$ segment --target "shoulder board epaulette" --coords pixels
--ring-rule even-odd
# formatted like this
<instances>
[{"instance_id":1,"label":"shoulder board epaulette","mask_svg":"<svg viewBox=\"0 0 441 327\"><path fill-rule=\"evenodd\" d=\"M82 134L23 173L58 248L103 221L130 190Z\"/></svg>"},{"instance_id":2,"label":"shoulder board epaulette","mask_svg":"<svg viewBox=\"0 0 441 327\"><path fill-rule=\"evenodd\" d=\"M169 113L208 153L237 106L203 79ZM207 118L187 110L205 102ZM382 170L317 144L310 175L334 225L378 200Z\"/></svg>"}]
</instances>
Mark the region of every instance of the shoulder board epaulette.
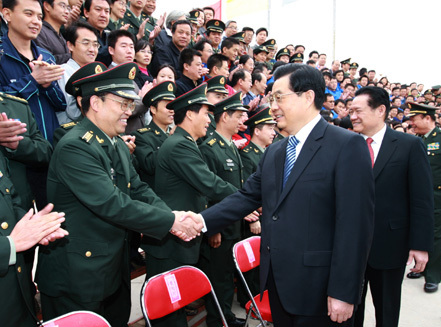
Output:
<instances>
[{"instance_id":1,"label":"shoulder board epaulette","mask_svg":"<svg viewBox=\"0 0 441 327\"><path fill-rule=\"evenodd\" d=\"M93 136L93 131L88 131L80 138L86 141L87 143L91 143L92 142L94 138L93 139L94 134Z\"/></svg>"},{"instance_id":2,"label":"shoulder board epaulette","mask_svg":"<svg viewBox=\"0 0 441 327\"><path fill-rule=\"evenodd\" d=\"M22 98L11 95L4 93L1 95L9 99L15 100L22 103L28 104L28 101Z\"/></svg>"},{"instance_id":3,"label":"shoulder board epaulette","mask_svg":"<svg viewBox=\"0 0 441 327\"><path fill-rule=\"evenodd\" d=\"M66 123L59 126L63 128L66 129L74 126L78 123L76 122L68 122L70 123Z\"/></svg>"},{"instance_id":4,"label":"shoulder board epaulette","mask_svg":"<svg viewBox=\"0 0 441 327\"><path fill-rule=\"evenodd\" d=\"M144 133L150 130L150 128L145 127L137 130L137 131L141 133Z\"/></svg>"},{"instance_id":5,"label":"shoulder board epaulette","mask_svg":"<svg viewBox=\"0 0 441 327\"><path fill-rule=\"evenodd\" d=\"M214 138L209 141L207 143L209 146L213 146L216 142L216 138Z\"/></svg>"}]
</instances>

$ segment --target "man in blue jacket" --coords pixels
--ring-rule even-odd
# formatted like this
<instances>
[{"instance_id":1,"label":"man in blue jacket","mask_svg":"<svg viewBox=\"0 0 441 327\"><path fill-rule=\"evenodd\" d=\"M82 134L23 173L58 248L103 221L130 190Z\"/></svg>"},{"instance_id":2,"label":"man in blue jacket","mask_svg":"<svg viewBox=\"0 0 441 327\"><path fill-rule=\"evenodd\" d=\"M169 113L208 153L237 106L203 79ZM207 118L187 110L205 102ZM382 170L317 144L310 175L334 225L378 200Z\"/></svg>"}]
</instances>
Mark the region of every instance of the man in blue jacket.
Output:
<instances>
[{"instance_id":1,"label":"man in blue jacket","mask_svg":"<svg viewBox=\"0 0 441 327\"><path fill-rule=\"evenodd\" d=\"M33 41L38 35L42 26L42 13L41 4L36 0L3 0L3 15L8 24L9 32L3 38L3 45L4 54L0 66L0 90L10 95L23 98L27 100L31 109L35 116L39 129L47 140L52 141L53 132L59 125L55 112L65 110L66 106L64 95L55 82L63 76L64 70L61 66L55 64L55 59L49 52L36 46Z\"/></svg>"}]
</instances>

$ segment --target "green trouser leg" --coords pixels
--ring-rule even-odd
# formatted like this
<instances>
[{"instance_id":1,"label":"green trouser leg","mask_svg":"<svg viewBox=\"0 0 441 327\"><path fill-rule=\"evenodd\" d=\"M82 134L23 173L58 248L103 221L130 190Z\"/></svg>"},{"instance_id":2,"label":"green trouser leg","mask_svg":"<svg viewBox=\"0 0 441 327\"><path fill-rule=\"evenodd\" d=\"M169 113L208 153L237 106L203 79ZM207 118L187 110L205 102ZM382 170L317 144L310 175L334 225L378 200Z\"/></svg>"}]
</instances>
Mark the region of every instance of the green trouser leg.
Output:
<instances>
[{"instance_id":1,"label":"green trouser leg","mask_svg":"<svg viewBox=\"0 0 441 327\"><path fill-rule=\"evenodd\" d=\"M159 259L152 256L146 253L146 279L169 270L177 268L186 264L170 259ZM185 311L181 309L162 318L156 319L151 321L153 327L188 327Z\"/></svg>"},{"instance_id":2,"label":"green trouser leg","mask_svg":"<svg viewBox=\"0 0 441 327\"><path fill-rule=\"evenodd\" d=\"M435 213L434 218L435 218L434 235L434 247L433 251L429 252L429 260L426 266L425 273L424 271L425 279L426 283L433 283L437 284L441 282L441 209L435 209ZM435 204L436 202L437 194L435 196Z\"/></svg>"},{"instance_id":3,"label":"green trouser leg","mask_svg":"<svg viewBox=\"0 0 441 327\"><path fill-rule=\"evenodd\" d=\"M223 240L222 238L221 244L218 248L214 248L209 245L206 239L204 239L201 245L201 250L200 267L207 275L212 285L217 297L223 313L227 321L235 319L235 316L231 310L234 294L234 262L232 256L232 248L235 242L232 240ZM216 306L211 296L205 296L205 304L207 312L206 322L208 327L213 327L222 326L222 322Z\"/></svg>"}]
</instances>

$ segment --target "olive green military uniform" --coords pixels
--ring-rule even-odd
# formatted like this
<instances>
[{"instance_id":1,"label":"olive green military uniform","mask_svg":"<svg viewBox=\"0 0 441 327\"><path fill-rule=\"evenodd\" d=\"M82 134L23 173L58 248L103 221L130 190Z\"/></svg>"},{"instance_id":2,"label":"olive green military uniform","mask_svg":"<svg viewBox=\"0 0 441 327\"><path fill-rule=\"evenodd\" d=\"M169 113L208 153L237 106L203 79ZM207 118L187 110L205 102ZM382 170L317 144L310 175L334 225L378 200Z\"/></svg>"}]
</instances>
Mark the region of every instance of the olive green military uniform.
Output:
<instances>
[{"instance_id":1,"label":"olive green military uniform","mask_svg":"<svg viewBox=\"0 0 441 327\"><path fill-rule=\"evenodd\" d=\"M53 143L54 149L58 143L63 136L69 132L72 128L76 126L78 122L77 121L73 121L68 123L60 125L54 132L53 139Z\"/></svg>"},{"instance_id":2,"label":"olive green military uniform","mask_svg":"<svg viewBox=\"0 0 441 327\"><path fill-rule=\"evenodd\" d=\"M152 32L154 28L155 24L153 21L152 23L150 18L146 13L142 12L140 18L138 19L128 8L125 13L124 17L122 20L122 25L128 24L130 25L128 29L129 32L136 36L138 33L140 27L144 20L149 19L149 20L150 21L145 24L145 33L143 39L149 40L150 31L151 32Z\"/></svg>"},{"instance_id":3,"label":"olive green military uniform","mask_svg":"<svg viewBox=\"0 0 441 327\"><path fill-rule=\"evenodd\" d=\"M218 248L214 248L209 245L207 237L205 235L201 247L201 255L199 263L200 267L206 272L214 288L221 307L227 321L236 319L231 310L231 307L234 295L234 264L232 256L232 247L240 238L240 232L241 220L224 229L221 233L221 244ZM241 188L243 180L242 171L242 163L237 149L234 144L228 145L216 131L212 136L205 141L200 147L201 152L209 168L213 172L223 180L229 182L237 188ZM219 326L220 321L220 317L214 304L211 299L206 299L207 318L206 322L208 326ZM210 201L209 204L212 205L220 201Z\"/></svg>"},{"instance_id":4,"label":"olive green military uniform","mask_svg":"<svg viewBox=\"0 0 441 327\"><path fill-rule=\"evenodd\" d=\"M132 133L136 138L135 142L136 146L134 154L137 160L140 176L142 181L147 182L152 189L155 190L155 171L157 160L158 151L163 143L168 138L167 134L152 121L151 121L149 125Z\"/></svg>"},{"instance_id":5,"label":"olive green military uniform","mask_svg":"<svg viewBox=\"0 0 441 327\"><path fill-rule=\"evenodd\" d=\"M47 320L74 310L90 310L104 316L113 327L126 326L130 315L130 287L128 229L136 231L152 237L161 238L168 233L174 222L175 216L163 201L159 199L147 184L142 182L131 163L129 150L120 137L111 138L93 123L87 116L59 141L55 150L49 167L47 188L48 198L54 205L56 211L65 212L67 218L62 227L70 233L67 237L40 249L36 279L38 283L41 295L43 319ZM126 63L107 71L78 80L73 84L81 88L83 97L91 96L101 92L112 93L126 99L137 99L132 80L136 72L136 63Z\"/></svg>"},{"instance_id":6,"label":"olive green military uniform","mask_svg":"<svg viewBox=\"0 0 441 327\"><path fill-rule=\"evenodd\" d=\"M250 175L254 173L257 169L261 156L262 157L263 153L261 149L256 145L253 142L249 141L251 142L244 148L240 151L240 155L242 160L243 165L243 169L244 181L246 181Z\"/></svg>"},{"instance_id":7,"label":"olive green military uniform","mask_svg":"<svg viewBox=\"0 0 441 327\"><path fill-rule=\"evenodd\" d=\"M441 282L441 128L435 127L428 136L423 138L424 143L427 149L427 153L432 172L434 185L434 250L429 253L429 259L424 272L426 283L432 283L437 284Z\"/></svg>"},{"instance_id":8,"label":"olive green military uniform","mask_svg":"<svg viewBox=\"0 0 441 327\"><path fill-rule=\"evenodd\" d=\"M124 19L120 19L116 21L114 21L111 19L109 19L109 23L107 27L108 30L112 31L121 29L125 24L123 20Z\"/></svg>"},{"instance_id":9,"label":"olive green military uniform","mask_svg":"<svg viewBox=\"0 0 441 327\"><path fill-rule=\"evenodd\" d=\"M51 158L52 150L52 146L42 135L39 131L35 120L30 110L26 100L8 95L0 92L0 111L5 112L10 119L19 119L22 123L26 123L26 132L20 135L24 137L20 142L16 150L10 150L1 146L1 151L9 160L9 168L11 172L11 178L17 192L20 196L23 208L27 210L31 208L34 197L27 176L27 171L28 167L47 167Z\"/></svg>"},{"instance_id":10,"label":"olive green military uniform","mask_svg":"<svg viewBox=\"0 0 441 327\"><path fill-rule=\"evenodd\" d=\"M1 326L6 327L21 327L36 326L36 321L34 309L34 300L31 288L30 272L27 267L23 253L16 253L16 262L10 265L11 246L8 237L17 223L26 212L21 208L19 196L15 191L12 182L8 177L4 155L0 154L0 209L1 213L0 224L0 287L1 291L0 302L0 315L2 318Z\"/></svg>"},{"instance_id":11,"label":"olive green military uniform","mask_svg":"<svg viewBox=\"0 0 441 327\"><path fill-rule=\"evenodd\" d=\"M177 127L173 135L166 139L158 152L155 182L155 191L171 209L199 212L207 207L207 197L214 201L219 201L236 190L232 185L222 180L209 170L193 138L184 129ZM147 237L143 237L143 243L141 247L146 251L147 265L147 278L159 273L187 264L195 265L198 261L200 245L202 236L198 237L190 242L184 242L172 235L168 235L160 241ZM155 321L154 326L187 326L185 314L181 312Z\"/></svg>"}]
</instances>

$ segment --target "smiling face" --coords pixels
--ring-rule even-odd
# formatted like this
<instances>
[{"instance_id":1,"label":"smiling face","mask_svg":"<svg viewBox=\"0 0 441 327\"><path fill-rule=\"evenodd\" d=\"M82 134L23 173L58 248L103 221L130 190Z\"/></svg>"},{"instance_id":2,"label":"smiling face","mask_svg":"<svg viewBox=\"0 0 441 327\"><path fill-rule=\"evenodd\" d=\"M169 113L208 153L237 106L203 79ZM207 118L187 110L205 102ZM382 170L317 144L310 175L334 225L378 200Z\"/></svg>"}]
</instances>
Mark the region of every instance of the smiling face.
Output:
<instances>
[{"instance_id":1,"label":"smiling face","mask_svg":"<svg viewBox=\"0 0 441 327\"><path fill-rule=\"evenodd\" d=\"M135 59L139 66L145 68L150 64L152 57L152 53L151 49L149 45L148 45L143 49L142 49L135 53Z\"/></svg>"},{"instance_id":2,"label":"smiling face","mask_svg":"<svg viewBox=\"0 0 441 327\"><path fill-rule=\"evenodd\" d=\"M52 7L49 3L45 2L43 3L45 15L44 19L52 22L52 21L62 25L67 23L69 12L68 8L69 4L67 0L56 0L52 3Z\"/></svg>"},{"instance_id":3,"label":"smiling face","mask_svg":"<svg viewBox=\"0 0 441 327\"><path fill-rule=\"evenodd\" d=\"M122 111L121 106L122 106L121 102L128 103L133 103L133 100L126 99L112 94L106 94L103 98L96 96L91 96L91 107L86 114L89 119L106 134L110 137L115 137L120 134L124 133L127 125L127 120L132 114L130 110Z\"/></svg>"},{"instance_id":4,"label":"smiling face","mask_svg":"<svg viewBox=\"0 0 441 327\"><path fill-rule=\"evenodd\" d=\"M369 137L375 135L384 125L384 119L385 109L384 105L377 108L373 108L368 105L369 95L363 94L354 98L354 99L349 112L350 118L353 125L353 130L357 133L361 133Z\"/></svg>"},{"instance_id":5,"label":"smiling face","mask_svg":"<svg viewBox=\"0 0 441 327\"><path fill-rule=\"evenodd\" d=\"M5 19L8 23L9 30L8 35L10 39L33 40L37 38L42 26L42 10L38 1L34 0L17 0L17 5L12 10L8 8L3 9L3 14Z\"/></svg>"},{"instance_id":6,"label":"smiling face","mask_svg":"<svg viewBox=\"0 0 441 327\"><path fill-rule=\"evenodd\" d=\"M71 44L68 40L67 45L70 51L71 51L72 59L76 62L82 67L86 64L94 62L98 53L98 45L97 36L91 31L85 28L78 28L77 31L78 36L75 44Z\"/></svg>"},{"instance_id":7,"label":"smiling face","mask_svg":"<svg viewBox=\"0 0 441 327\"><path fill-rule=\"evenodd\" d=\"M156 107L152 106L150 108L151 113L153 118L152 119L156 125L165 131L168 125L173 124L174 110L167 109L166 106L169 102L172 102L169 100L161 100L157 103Z\"/></svg>"},{"instance_id":8,"label":"smiling face","mask_svg":"<svg viewBox=\"0 0 441 327\"><path fill-rule=\"evenodd\" d=\"M110 6L112 15L116 17L116 19L121 19L123 18L126 11L127 5L126 1L124 0L120 0L116 1Z\"/></svg>"}]
</instances>

